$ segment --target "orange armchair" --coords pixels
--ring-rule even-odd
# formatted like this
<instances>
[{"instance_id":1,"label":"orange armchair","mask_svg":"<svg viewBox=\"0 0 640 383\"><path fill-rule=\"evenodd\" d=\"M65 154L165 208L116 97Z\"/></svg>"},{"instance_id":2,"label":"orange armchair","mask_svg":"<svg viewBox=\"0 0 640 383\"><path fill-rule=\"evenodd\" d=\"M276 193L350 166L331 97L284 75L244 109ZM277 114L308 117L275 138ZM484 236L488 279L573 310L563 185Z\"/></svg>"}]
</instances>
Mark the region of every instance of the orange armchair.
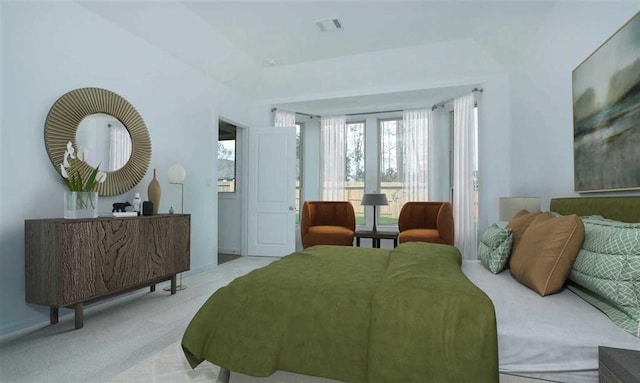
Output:
<instances>
[{"instance_id":1,"label":"orange armchair","mask_svg":"<svg viewBox=\"0 0 640 383\"><path fill-rule=\"evenodd\" d=\"M301 239L304 248L316 245L335 245L352 246L355 229L355 214L353 206L350 202L338 201L304 201L302 209L301 226Z\"/></svg>"},{"instance_id":2,"label":"orange armchair","mask_svg":"<svg viewBox=\"0 0 640 383\"><path fill-rule=\"evenodd\" d=\"M413 241L439 243L453 245L455 236L454 222L452 206L449 202L406 202L402 208L399 217L398 225L399 229L399 243Z\"/></svg>"}]
</instances>

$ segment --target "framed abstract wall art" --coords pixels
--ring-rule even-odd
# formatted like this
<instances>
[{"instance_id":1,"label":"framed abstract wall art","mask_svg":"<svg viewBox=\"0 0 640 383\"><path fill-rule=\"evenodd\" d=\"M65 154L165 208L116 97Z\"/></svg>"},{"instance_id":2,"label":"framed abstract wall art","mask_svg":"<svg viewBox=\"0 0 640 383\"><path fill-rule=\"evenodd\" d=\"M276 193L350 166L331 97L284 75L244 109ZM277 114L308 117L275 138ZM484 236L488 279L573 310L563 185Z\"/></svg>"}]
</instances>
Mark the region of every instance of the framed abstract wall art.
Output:
<instances>
[{"instance_id":1,"label":"framed abstract wall art","mask_svg":"<svg viewBox=\"0 0 640 383\"><path fill-rule=\"evenodd\" d=\"M580 192L589 192L623 190L640 190L640 11L585 60L572 72L573 94L574 150L574 173L575 191Z\"/></svg>"}]
</instances>

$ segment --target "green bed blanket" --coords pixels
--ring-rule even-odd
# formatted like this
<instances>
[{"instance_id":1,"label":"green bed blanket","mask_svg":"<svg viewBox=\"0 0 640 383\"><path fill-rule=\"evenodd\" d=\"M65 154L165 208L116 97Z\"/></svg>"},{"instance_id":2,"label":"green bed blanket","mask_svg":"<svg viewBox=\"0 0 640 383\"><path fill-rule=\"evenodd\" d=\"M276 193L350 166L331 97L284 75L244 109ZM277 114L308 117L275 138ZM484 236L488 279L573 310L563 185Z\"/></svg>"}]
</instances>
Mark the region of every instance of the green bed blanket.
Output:
<instances>
[{"instance_id":1,"label":"green bed blanket","mask_svg":"<svg viewBox=\"0 0 640 383\"><path fill-rule=\"evenodd\" d=\"M352 383L367 382L498 382L498 361L497 338L494 308L489 298L466 278L460 269L461 259L459 251L452 246L421 243L406 243L392 250L323 246L316 246L287 256L263 268L250 272L215 292L195 315L185 332L182 342L184 353L193 368L205 360L230 370L254 376L268 376L277 370L329 378Z\"/></svg>"}]
</instances>

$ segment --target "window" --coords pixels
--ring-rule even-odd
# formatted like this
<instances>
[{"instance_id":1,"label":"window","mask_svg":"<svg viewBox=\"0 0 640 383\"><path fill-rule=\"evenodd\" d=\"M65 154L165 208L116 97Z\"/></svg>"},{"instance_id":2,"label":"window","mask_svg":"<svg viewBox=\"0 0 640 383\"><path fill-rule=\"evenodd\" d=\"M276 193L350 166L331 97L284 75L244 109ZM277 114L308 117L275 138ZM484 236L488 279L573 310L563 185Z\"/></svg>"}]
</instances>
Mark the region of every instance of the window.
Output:
<instances>
[{"instance_id":1,"label":"window","mask_svg":"<svg viewBox=\"0 0 640 383\"><path fill-rule=\"evenodd\" d=\"M359 122L347 122L346 127L347 131L346 138L345 175L347 200L353 204L356 215L356 224L361 225L365 223L364 208L360 203L364 194L365 178L364 134L365 130L365 123L361 121Z\"/></svg>"},{"instance_id":2,"label":"window","mask_svg":"<svg viewBox=\"0 0 640 383\"><path fill-rule=\"evenodd\" d=\"M236 193L236 126L230 124L220 120L219 125L218 156L218 184L217 188L218 192L229 193Z\"/></svg>"},{"instance_id":3,"label":"window","mask_svg":"<svg viewBox=\"0 0 640 383\"><path fill-rule=\"evenodd\" d=\"M353 204L356 216L356 224L360 226L366 225L365 212L371 214L371 209L366 209L360 204L364 191L386 193L388 206L377 206L377 226L396 225L403 205L407 202L406 187L403 178L412 165L410 161L404 165L403 152L414 150L409 143L417 144L414 139L405 145L405 129L411 131L411 122L404 122L402 113L386 113L383 118L368 117L364 120L346 121L345 154L345 199ZM432 156L439 160L426 163L420 159L422 168L429 165L433 184L429 184L429 199L441 201L447 200L447 178L453 182L453 136L446 137L447 124L450 124L450 135L453 131L453 114L451 111L448 118L440 115L429 124L429 129L438 129L437 141L431 141L434 146ZM477 156L474 162L476 209L476 217L478 212ZM453 186L451 182L449 191L452 196ZM476 110L476 138L477 136L477 108ZM449 163L447 163L447 150L449 150ZM418 143L424 147L427 143ZM424 140L419 136L417 140Z\"/></svg>"},{"instance_id":4,"label":"window","mask_svg":"<svg viewBox=\"0 0 640 383\"><path fill-rule=\"evenodd\" d=\"M386 194L389 205L379 207L379 217L378 221L380 225L397 224L400 210L404 203L403 189L403 185L401 181L402 167L402 118L379 120L380 141L379 148L380 153L379 157L380 161L380 193Z\"/></svg>"}]
</instances>

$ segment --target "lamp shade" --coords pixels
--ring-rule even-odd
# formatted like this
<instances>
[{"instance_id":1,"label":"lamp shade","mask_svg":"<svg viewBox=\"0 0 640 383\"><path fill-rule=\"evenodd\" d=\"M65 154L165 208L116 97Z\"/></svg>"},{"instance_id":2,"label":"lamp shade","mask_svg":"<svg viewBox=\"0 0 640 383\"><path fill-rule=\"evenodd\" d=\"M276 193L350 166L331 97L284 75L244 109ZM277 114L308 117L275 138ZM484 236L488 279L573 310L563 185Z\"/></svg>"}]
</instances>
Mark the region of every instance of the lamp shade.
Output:
<instances>
[{"instance_id":1,"label":"lamp shade","mask_svg":"<svg viewBox=\"0 0 640 383\"><path fill-rule=\"evenodd\" d=\"M388 205L386 194L382 193L370 193L368 194L364 194L362 198L361 205L369 206L373 206Z\"/></svg>"},{"instance_id":2,"label":"lamp shade","mask_svg":"<svg viewBox=\"0 0 640 383\"><path fill-rule=\"evenodd\" d=\"M525 209L531 213L540 211L540 197L501 197L499 200L499 208L498 217L499 221L509 221L515 214L521 210Z\"/></svg>"},{"instance_id":3,"label":"lamp shade","mask_svg":"<svg viewBox=\"0 0 640 383\"><path fill-rule=\"evenodd\" d=\"M179 165L175 165L171 166L168 171L168 174L169 182L175 184L180 184L184 182L186 176L186 172L183 166Z\"/></svg>"}]
</instances>

